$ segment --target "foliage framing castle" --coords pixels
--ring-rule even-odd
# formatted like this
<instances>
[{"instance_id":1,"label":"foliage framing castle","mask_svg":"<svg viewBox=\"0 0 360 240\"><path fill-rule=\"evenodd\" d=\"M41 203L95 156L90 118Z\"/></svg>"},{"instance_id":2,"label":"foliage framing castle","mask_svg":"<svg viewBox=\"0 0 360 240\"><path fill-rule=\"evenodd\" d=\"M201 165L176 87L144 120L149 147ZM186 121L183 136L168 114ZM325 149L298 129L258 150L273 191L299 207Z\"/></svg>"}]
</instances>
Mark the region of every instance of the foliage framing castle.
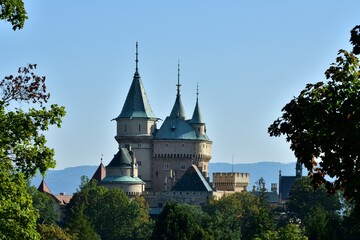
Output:
<instances>
[{"instance_id":1,"label":"foliage framing castle","mask_svg":"<svg viewBox=\"0 0 360 240\"><path fill-rule=\"evenodd\" d=\"M140 191L157 192L169 192L182 177L190 167L194 168L201 173L204 178L208 180L208 167L212 152L212 143L206 133L206 125L201 113L198 101L198 91L192 118L188 119L186 117L180 94L180 71L178 65L178 73L177 92L174 105L169 116L166 117L160 128L157 128L157 123L159 119L153 112L142 82L138 68L138 46L136 43L136 67L133 79L127 96L121 112L119 116L115 118L117 125L117 132L115 138L119 145L119 151L107 167L100 166L97 172L101 175L101 170L106 174L105 178L100 177L100 184L110 188L113 187L121 187L129 194L141 194Z\"/></svg>"}]
</instances>

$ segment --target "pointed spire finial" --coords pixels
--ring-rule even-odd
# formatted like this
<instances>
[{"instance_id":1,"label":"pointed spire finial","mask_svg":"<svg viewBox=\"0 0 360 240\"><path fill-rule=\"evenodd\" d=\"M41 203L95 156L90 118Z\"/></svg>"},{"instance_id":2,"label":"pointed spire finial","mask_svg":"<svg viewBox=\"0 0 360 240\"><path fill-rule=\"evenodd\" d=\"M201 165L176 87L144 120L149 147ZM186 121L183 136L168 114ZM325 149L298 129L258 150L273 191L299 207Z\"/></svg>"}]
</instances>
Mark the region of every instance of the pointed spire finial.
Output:
<instances>
[{"instance_id":1,"label":"pointed spire finial","mask_svg":"<svg viewBox=\"0 0 360 240\"><path fill-rule=\"evenodd\" d=\"M136 63L136 73L138 70L138 42L136 42L136 61L135 59Z\"/></svg>"},{"instance_id":2,"label":"pointed spire finial","mask_svg":"<svg viewBox=\"0 0 360 240\"><path fill-rule=\"evenodd\" d=\"M196 96L197 94L196 101L198 102L199 91L199 87L197 82L197 91Z\"/></svg>"},{"instance_id":3,"label":"pointed spire finial","mask_svg":"<svg viewBox=\"0 0 360 240\"><path fill-rule=\"evenodd\" d=\"M103 154L101 154L101 163L102 165L103 158Z\"/></svg>"},{"instance_id":4,"label":"pointed spire finial","mask_svg":"<svg viewBox=\"0 0 360 240\"><path fill-rule=\"evenodd\" d=\"M180 60L178 60L178 82L176 86L177 86L177 96L181 95L180 94L180 85L181 87L180 80Z\"/></svg>"}]
</instances>

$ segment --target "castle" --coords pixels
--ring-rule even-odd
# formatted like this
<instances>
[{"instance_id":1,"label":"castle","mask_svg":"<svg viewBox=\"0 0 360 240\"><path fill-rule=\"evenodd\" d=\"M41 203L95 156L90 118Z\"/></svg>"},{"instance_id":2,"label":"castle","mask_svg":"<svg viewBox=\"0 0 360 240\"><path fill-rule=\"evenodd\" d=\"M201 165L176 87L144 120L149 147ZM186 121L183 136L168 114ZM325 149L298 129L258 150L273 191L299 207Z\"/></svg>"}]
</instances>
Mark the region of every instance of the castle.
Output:
<instances>
[{"instance_id":1,"label":"castle","mask_svg":"<svg viewBox=\"0 0 360 240\"><path fill-rule=\"evenodd\" d=\"M138 67L138 44L136 43L136 63L134 76L124 104L119 115L115 118L117 129L115 138L119 145L119 149L110 162L106 167L101 163L93 178L98 180L100 185L110 188L117 187L121 188L129 195L142 195L151 202L152 196L163 201L167 199L173 199L181 195L182 202L194 202L193 198L184 198L184 195L201 195L208 199L216 193L214 186L225 191L245 191L249 181L249 174L233 175L217 173L216 178L218 182L213 186L209 183L208 168L212 155L212 142L206 133L206 124L199 107L199 93L197 88L195 107L191 118L187 118L181 99L180 68L178 63L177 88L175 101L172 109L159 129L157 125L159 118L154 114L142 83ZM205 204L200 199L195 202Z\"/></svg>"}]
</instances>

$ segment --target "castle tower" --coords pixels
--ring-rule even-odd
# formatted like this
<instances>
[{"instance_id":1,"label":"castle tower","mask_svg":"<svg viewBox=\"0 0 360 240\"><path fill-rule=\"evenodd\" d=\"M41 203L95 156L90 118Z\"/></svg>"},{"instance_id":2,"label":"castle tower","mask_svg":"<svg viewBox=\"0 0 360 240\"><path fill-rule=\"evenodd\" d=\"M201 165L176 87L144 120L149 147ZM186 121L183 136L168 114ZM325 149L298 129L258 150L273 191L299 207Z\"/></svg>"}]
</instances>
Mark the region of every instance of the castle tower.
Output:
<instances>
[{"instance_id":1,"label":"castle tower","mask_svg":"<svg viewBox=\"0 0 360 240\"><path fill-rule=\"evenodd\" d=\"M196 134L199 139L207 139L206 132L206 125L201 113L198 100L199 92L198 85L197 88L197 92L196 103L194 111L192 117L189 122L193 127L195 130ZM210 154L206 151L204 155L204 153L200 155L200 156L197 160L197 165L199 169L204 175L206 177L208 177L208 168L209 162L211 158L211 151Z\"/></svg>"},{"instance_id":2,"label":"castle tower","mask_svg":"<svg viewBox=\"0 0 360 240\"><path fill-rule=\"evenodd\" d=\"M136 43L136 67L134 77L120 115L115 119L117 123L117 134L115 138L119 144L119 149L124 145L131 145L133 151L136 155L137 159L139 176L146 184L146 188L151 188L151 167L152 145L153 133L156 128L156 123L158 119L153 112L146 94L138 69L138 43Z\"/></svg>"},{"instance_id":3,"label":"castle tower","mask_svg":"<svg viewBox=\"0 0 360 240\"><path fill-rule=\"evenodd\" d=\"M169 116L165 120L160 128L155 134L153 142L154 152L153 151L152 172L153 191L171 191L172 188L176 183L185 173L188 168L193 164L197 165L204 175L207 177L207 165L202 163L211 160L211 151L212 143L207 136L205 132L205 125L202 120L198 105L195 115L193 123L192 119L186 120L186 116L184 108L182 104L180 90L180 66L178 65L177 93L174 105Z\"/></svg>"},{"instance_id":4,"label":"castle tower","mask_svg":"<svg viewBox=\"0 0 360 240\"><path fill-rule=\"evenodd\" d=\"M121 188L126 194L130 196L135 195L141 195L144 190L145 183L138 177L138 168L134 152L132 150L130 145L126 145L125 147L120 147L118 152L114 156L110 163L106 167L106 175L99 183L99 184L108 188L108 189L115 188Z\"/></svg>"}]
</instances>

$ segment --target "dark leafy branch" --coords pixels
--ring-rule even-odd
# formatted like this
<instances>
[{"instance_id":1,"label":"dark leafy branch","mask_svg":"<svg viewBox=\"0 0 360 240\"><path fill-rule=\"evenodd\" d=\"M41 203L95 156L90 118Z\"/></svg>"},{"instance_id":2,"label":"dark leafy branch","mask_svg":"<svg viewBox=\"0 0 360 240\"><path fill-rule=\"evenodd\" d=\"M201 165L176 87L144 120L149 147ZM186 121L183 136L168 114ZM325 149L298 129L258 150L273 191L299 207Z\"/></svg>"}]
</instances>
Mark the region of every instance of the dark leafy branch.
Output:
<instances>
[{"instance_id":1,"label":"dark leafy branch","mask_svg":"<svg viewBox=\"0 0 360 240\"><path fill-rule=\"evenodd\" d=\"M342 190L346 198L355 201L360 205L360 164L359 160L360 154L360 79L359 60L356 55L359 44L359 25L351 31L352 36L350 41L354 44L354 52L348 52L344 50L340 50L335 62L326 70L325 75L328 81L311 84L307 84L303 91L282 108L282 116L276 120L268 129L270 136L286 135L286 138L299 161L304 164L308 171L313 186L318 187L323 183L329 192L333 193L337 190ZM333 178L330 182L326 176Z\"/></svg>"},{"instance_id":2,"label":"dark leafy branch","mask_svg":"<svg viewBox=\"0 0 360 240\"><path fill-rule=\"evenodd\" d=\"M26 9L25 11L24 2L21 0L0 0L0 19L3 20L7 21L11 23L14 31L23 28L26 19L27 20L28 19Z\"/></svg>"}]
</instances>

